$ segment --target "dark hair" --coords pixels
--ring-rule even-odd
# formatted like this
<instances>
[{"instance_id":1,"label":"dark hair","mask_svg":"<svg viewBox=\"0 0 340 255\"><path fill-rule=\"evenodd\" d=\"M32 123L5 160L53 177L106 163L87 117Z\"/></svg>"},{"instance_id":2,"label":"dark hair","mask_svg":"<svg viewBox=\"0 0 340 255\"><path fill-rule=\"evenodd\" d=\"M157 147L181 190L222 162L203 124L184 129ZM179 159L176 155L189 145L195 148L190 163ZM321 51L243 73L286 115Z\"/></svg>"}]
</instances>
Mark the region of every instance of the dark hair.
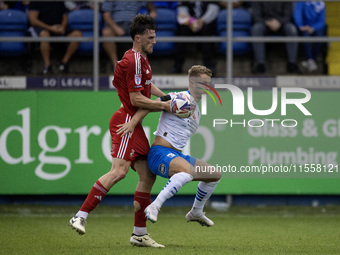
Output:
<instances>
[{"instance_id":1,"label":"dark hair","mask_svg":"<svg viewBox=\"0 0 340 255\"><path fill-rule=\"evenodd\" d=\"M157 30L157 28L152 17L148 15L137 14L133 19L130 26L130 35L133 40L136 35L140 35L144 34L147 30Z\"/></svg>"}]
</instances>

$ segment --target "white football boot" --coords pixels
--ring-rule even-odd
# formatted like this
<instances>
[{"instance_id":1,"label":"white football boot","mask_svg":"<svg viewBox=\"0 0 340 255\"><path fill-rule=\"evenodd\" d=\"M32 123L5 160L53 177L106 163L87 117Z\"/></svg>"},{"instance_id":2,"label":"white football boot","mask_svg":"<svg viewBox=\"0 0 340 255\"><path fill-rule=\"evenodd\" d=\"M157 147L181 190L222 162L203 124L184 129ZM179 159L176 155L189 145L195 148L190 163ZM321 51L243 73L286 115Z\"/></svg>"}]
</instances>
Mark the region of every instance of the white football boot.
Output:
<instances>
[{"instance_id":1,"label":"white football boot","mask_svg":"<svg viewBox=\"0 0 340 255\"><path fill-rule=\"evenodd\" d=\"M145 217L153 223L157 222L157 218L158 216L159 210L156 206L151 203L149 206L148 205L144 211L145 215Z\"/></svg>"},{"instance_id":2,"label":"white football boot","mask_svg":"<svg viewBox=\"0 0 340 255\"><path fill-rule=\"evenodd\" d=\"M205 216L205 213L202 212L202 213L198 215L194 215L191 210L186 214L185 218L187 219L187 222L195 221L204 226L210 227L214 225L214 222L210 220L210 219Z\"/></svg>"},{"instance_id":3,"label":"white football boot","mask_svg":"<svg viewBox=\"0 0 340 255\"><path fill-rule=\"evenodd\" d=\"M144 236L139 236L132 234L131 239L130 237L130 242L133 246L146 247L160 248L164 248L165 246L161 244L159 244L155 241L147 234L143 235Z\"/></svg>"},{"instance_id":4,"label":"white football boot","mask_svg":"<svg viewBox=\"0 0 340 255\"><path fill-rule=\"evenodd\" d=\"M85 226L86 222L85 218L75 216L71 218L68 225L72 227L72 229L74 229L81 235L85 234Z\"/></svg>"}]
</instances>

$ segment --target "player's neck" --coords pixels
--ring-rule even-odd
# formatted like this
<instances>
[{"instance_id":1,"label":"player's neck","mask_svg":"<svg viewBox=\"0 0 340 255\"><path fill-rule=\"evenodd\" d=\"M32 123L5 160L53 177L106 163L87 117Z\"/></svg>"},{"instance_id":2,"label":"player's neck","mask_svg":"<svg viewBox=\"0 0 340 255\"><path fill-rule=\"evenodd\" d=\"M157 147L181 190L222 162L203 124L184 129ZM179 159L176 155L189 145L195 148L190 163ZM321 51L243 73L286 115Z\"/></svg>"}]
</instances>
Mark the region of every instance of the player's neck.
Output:
<instances>
[{"instance_id":1,"label":"player's neck","mask_svg":"<svg viewBox=\"0 0 340 255\"><path fill-rule=\"evenodd\" d=\"M189 89L189 91L191 95L195 100L197 102L199 102L201 99L201 94L197 94L192 91Z\"/></svg>"},{"instance_id":2,"label":"player's neck","mask_svg":"<svg viewBox=\"0 0 340 255\"><path fill-rule=\"evenodd\" d=\"M141 55L144 59L148 56L147 55L146 53L142 51L141 47L139 45L135 45L134 43L132 50L141 54Z\"/></svg>"}]
</instances>

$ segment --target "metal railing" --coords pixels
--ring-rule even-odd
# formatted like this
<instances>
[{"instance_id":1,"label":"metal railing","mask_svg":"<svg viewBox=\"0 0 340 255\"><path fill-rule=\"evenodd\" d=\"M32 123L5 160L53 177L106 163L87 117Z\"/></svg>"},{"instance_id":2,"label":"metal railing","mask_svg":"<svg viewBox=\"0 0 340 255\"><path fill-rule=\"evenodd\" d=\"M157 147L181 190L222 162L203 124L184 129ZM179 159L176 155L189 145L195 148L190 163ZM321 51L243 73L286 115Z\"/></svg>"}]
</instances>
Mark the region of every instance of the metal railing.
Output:
<instances>
[{"instance_id":1,"label":"metal railing","mask_svg":"<svg viewBox=\"0 0 340 255\"><path fill-rule=\"evenodd\" d=\"M292 37L286 36L266 37L233 37L233 21L232 17L233 5L233 0L222 0L227 3L227 18L226 22L227 28L227 37L223 36L197 36L193 37L189 36L157 37L157 42L174 42L191 43L222 42L226 42L226 77L227 83L232 83L233 74L233 55L232 42L270 42L274 43L291 42L340 42L340 37L330 37L326 36L320 37ZM0 37L0 42L8 41L19 42L74 42L93 42L93 73L94 91L99 91L99 45L103 42L131 42L131 38L129 36L117 37L103 37L99 35L99 4L104 0L91 0L94 5L93 37L49 37L45 38L39 37ZM339 0L335 1L329 0L325 0L325 2L340 2ZM266 2L267 0L258 0L255 2ZM291 2L294 0L282 0L287 2ZM159 0L163 2L167 0ZM56 0L59 1L66 1L64 0ZM124 0L127 1L134 1L132 0ZM207 0L199 0L202 1L209 1Z\"/></svg>"}]
</instances>

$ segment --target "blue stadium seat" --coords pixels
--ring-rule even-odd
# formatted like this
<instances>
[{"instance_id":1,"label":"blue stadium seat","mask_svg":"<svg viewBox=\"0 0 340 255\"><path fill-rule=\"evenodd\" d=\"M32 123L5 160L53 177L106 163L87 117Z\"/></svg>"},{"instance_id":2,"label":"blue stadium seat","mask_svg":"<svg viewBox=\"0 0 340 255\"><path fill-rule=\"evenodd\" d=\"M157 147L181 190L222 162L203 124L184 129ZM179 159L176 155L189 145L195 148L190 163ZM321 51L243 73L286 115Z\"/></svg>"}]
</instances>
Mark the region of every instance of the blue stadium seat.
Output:
<instances>
[{"instance_id":1,"label":"blue stadium seat","mask_svg":"<svg viewBox=\"0 0 340 255\"><path fill-rule=\"evenodd\" d=\"M27 33L27 18L26 14L22 11L11 9L7 9L9 10L4 10L0 11L0 37L25 37ZM0 42L0 55L7 56L18 56L27 53L27 47L26 43L22 42Z\"/></svg>"},{"instance_id":2,"label":"blue stadium seat","mask_svg":"<svg viewBox=\"0 0 340 255\"><path fill-rule=\"evenodd\" d=\"M91 9L79 9L81 10L77 10L69 12L68 17L68 25L73 29L77 29L81 31L84 37L92 37L93 35L93 29L94 11ZM76 54L86 56L91 56L93 53L93 42L81 42L77 50ZM102 17L100 13L99 12L98 18L99 16L99 33L102 29Z\"/></svg>"},{"instance_id":3,"label":"blue stadium seat","mask_svg":"<svg viewBox=\"0 0 340 255\"><path fill-rule=\"evenodd\" d=\"M246 36L244 37L250 36L251 22L251 14L247 10L243 9L233 9L233 36L236 37ZM227 25L226 20L227 22L227 10L220 10L217 20L217 34L220 36L226 36ZM250 50L250 44L246 42L233 42L233 55L240 55L247 54ZM226 43L220 43L218 49L219 52L224 54L226 51Z\"/></svg>"},{"instance_id":4,"label":"blue stadium seat","mask_svg":"<svg viewBox=\"0 0 340 255\"><path fill-rule=\"evenodd\" d=\"M153 1L153 4L157 9L162 8L172 9L176 10L177 6L178 6L178 2L164 1Z\"/></svg>"},{"instance_id":5,"label":"blue stadium seat","mask_svg":"<svg viewBox=\"0 0 340 255\"><path fill-rule=\"evenodd\" d=\"M175 36L177 31L177 17L175 9L159 8L157 10L157 17L155 20L155 22L157 26L157 31L156 33L157 37L167 36ZM154 47L153 51L153 55L164 56L173 54L175 51L175 44L172 42L157 42L155 46Z\"/></svg>"}]
</instances>

